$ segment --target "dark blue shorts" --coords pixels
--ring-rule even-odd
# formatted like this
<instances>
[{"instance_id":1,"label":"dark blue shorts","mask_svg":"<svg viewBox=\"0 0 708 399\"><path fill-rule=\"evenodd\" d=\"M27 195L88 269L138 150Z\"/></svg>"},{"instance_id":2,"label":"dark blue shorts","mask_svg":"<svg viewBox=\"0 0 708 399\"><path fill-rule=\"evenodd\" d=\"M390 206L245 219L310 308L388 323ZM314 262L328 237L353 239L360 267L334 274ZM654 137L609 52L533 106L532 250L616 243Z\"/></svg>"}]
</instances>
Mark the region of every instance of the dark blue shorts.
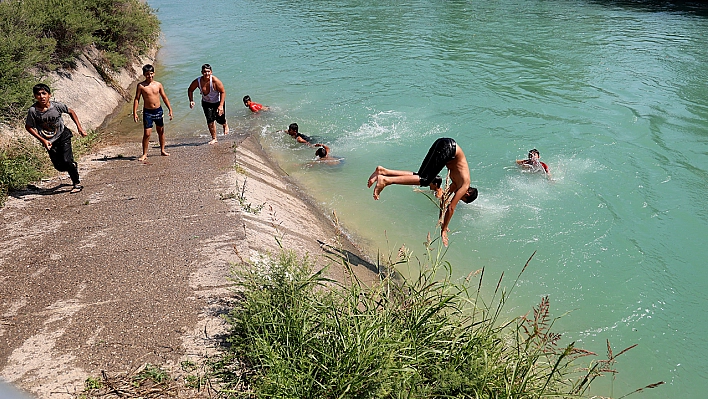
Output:
<instances>
[{"instance_id":1,"label":"dark blue shorts","mask_svg":"<svg viewBox=\"0 0 708 399\"><path fill-rule=\"evenodd\" d=\"M143 122L145 130L153 127L153 121L156 126L161 127L164 125L163 116L163 110L161 106L155 109L143 109Z\"/></svg>"}]
</instances>

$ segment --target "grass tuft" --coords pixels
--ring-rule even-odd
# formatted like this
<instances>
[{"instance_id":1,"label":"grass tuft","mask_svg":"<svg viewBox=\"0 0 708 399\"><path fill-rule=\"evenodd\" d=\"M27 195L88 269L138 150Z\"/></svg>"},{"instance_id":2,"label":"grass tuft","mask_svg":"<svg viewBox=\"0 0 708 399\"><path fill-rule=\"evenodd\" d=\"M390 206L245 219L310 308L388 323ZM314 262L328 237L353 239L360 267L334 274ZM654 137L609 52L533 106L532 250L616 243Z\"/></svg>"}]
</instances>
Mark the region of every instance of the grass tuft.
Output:
<instances>
[{"instance_id":1,"label":"grass tuft","mask_svg":"<svg viewBox=\"0 0 708 399\"><path fill-rule=\"evenodd\" d=\"M356 280L350 285L339 284L325 277L324 270L314 272L311 262L286 252L235 273L241 299L229 315L228 352L215 364L213 377L219 380L223 392L231 392L236 397L325 398L584 398L590 381L607 364L595 361L596 367L578 368L576 362L595 353L576 348L573 343L560 347L561 335L551 331L555 319L551 317L549 300L545 296L528 315L503 321L501 311L511 292L503 288L501 280L494 282L496 287L491 301L486 303L481 296L483 270L460 281L453 281L451 267L427 241L426 263L410 278L391 271L376 286L368 287ZM414 259L403 247L389 267L410 267Z\"/></svg>"}]
</instances>

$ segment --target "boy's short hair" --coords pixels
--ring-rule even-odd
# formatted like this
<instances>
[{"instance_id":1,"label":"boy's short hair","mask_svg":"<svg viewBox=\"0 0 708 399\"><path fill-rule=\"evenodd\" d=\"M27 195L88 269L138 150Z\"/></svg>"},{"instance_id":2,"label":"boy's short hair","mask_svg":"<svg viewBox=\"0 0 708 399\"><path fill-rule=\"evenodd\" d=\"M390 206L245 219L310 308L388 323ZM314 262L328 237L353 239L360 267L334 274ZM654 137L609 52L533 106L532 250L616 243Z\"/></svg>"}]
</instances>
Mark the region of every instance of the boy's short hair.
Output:
<instances>
[{"instance_id":1,"label":"boy's short hair","mask_svg":"<svg viewBox=\"0 0 708 399\"><path fill-rule=\"evenodd\" d=\"M289 126L289 130L294 130L292 131L298 132L298 124L296 123L291 123Z\"/></svg>"},{"instance_id":2,"label":"boy's short hair","mask_svg":"<svg viewBox=\"0 0 708 399\"><path fill-rule=\"evenodd\" d=\"M247 101L251 101L251 99L249 95L247 95L243 97L243 99L244 105Z\"/></svg>"},{"instance_id":3,"label":"boy's short hair","mask_svg":"<svg viewBox=\"0 0 708 399\"><path fill-rule=\"evenodd\" d=\"M461 198L462 201L466 203L470 203L474 201L478 196L478 189L474 187L470 187L467 191L466 195Z\"/></svg>"},{"instance_id":4,"label":"boy's short hair","mask_svg":"<svg viewBox=\"0 0 708 399\"><path fill-rule=\"evenodd\" d=\"M50 90L49 86L43 83L40 83L33 86L33 94L36 95L41 91L45 91L49 94L51 94L51 90Z\"/></svg>"},{"instance_id":5,"label":"boy's short hair","mask_svg":"<svg viewBox=\"0 0 708 399\"><path fill-rule=\"evenodd\" d=\"M147 73L148 72L154 72L154 69L153 65L149 64L147 64L142 67L143 74Z\"/></svg>"},{"instance_id":6,"label":"boy's short hair","mask_svg":"<svg viewBox=\"0 0 708 399\"><path fill-rule=\"evenodd\" d=\"M323 147L321 147L317 149L315 155L321 157L319 158L323 158L327 156L327 152L325 148Z\"/></svg>"},{"instance_id":7,"label":"boy's short hair","mask_svg":"<svg viewBox=\"0 0 708 399\"><path fill-rule=\"evenodd\" d=\"M207 63L208 64L203 64L201 68L202 73L205 70L210 70L211 72L212 68L211 65Z\"/></svg>"},{"instance_id":8,"label":"boy's short hair","mask_svg":"<svg viewBox=\"0 0 708 399\"><path fill-rule=\"evenodd\" d=\"M535 154L540 156L540 154L538 150L534 148L535 149L530 150L528 154L529 154L529 156L533 155Z\"/></svg>"},{"instance_id":9,"label":"boy's short hair","mask_svg":"<svg viewBox=\"0 0 708 399\"><path fill-rule=\"evenodd\" d=\"M436 187L441 188L442 186L442 178L440 175L436 175L434 179L432 180L431 185L435 185Z\"/></svg>"}]
</instances>

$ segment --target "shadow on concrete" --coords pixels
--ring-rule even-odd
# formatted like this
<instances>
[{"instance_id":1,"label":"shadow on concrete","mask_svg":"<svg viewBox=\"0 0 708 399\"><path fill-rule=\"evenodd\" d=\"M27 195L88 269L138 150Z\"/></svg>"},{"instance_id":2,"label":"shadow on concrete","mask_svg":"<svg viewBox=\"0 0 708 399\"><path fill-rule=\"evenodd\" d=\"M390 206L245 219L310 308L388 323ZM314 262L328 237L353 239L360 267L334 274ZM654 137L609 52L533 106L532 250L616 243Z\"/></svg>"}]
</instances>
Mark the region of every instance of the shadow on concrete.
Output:
<instances>
[{"instance_id":1,"label":"shadow on concrete","mask_svg":"<svg viewBox=\"0 0 708 399\"><path fill-rule=\"evenodd\" d=\"M207 140L203 142L181 142L177 143L167 144L165 146L166 150L168 148L189 147L197 147L207 145L209 145Z\"/></svg>"},{"instance_id":2,"label":"shadow on concrete","mask_svg":"<svg viewBox=\"0 0 708 399\"><path fill-rule=\"evenodd\" d=\"M98 158L93 158L92 161L100 162L105 161L116 161L120 160L125 161L133 161L138 159L138 156L131 156L118 155L114 156L105 156Z\"/></svg>"},{"instance_id":3,"label":"shadow on concrete","mask_svg":"<svg viewBox=\"0 0 708 399\"><path fill-rule=\"evenodd\" d=\"M347 262L353 266L364 267L373 272L379 275L381 272L377 266L365 260L348 250L337 248L327 244L320 240L316 240L319 244L323 251L338 258Z\"/></svg>"},{"instance_id":4,"label":"shadow on concrete","mask_svg":"<svg viewBox=\"0 0 708 399\"><path fill-rule=\"evenodd\" d=\"M59 185L49 188L44 188L38 187L32 184L27 185L25 189L13 191L7 194L10 196L17 199L24 199L25 196L34 195L41 195L43 196L60 194L69 193L73 187L73 184L68 184L60 183Z\"/></svg>"}]
</instances>

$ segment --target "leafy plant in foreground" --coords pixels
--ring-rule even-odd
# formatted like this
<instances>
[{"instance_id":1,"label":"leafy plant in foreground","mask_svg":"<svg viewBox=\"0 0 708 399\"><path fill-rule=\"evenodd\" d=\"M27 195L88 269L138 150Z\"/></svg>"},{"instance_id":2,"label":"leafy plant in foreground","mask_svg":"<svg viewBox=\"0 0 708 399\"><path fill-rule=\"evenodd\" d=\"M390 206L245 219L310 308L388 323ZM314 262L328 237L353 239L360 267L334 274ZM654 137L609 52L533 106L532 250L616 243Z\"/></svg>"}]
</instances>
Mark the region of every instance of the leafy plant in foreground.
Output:
<instances>
[{"instance_id":1,"label":"leafy plant in foreground","mask_svg":"<svg viewBox=\"0 0 708 399\"><path fill-rule=\"evenodd\" d=\"M235 274L242 298L230 314L229 352L215 367L223 387L222 393L235 397L322 398L507 398L583 397L594 375L604 372L603 367L589 366L584 374L574 365L580 358L594 354L575 347L573 343L559 348L560 335L553 332L548 298L543 298L532 314L502 321L501 311L511 292L501 288L502 274L488 304L480 298L484 269L460 282L452 280L451 266L427 242L427 261L412 278L392 273L370 288L355 279L350 285L342 285L324 277L324 269L314 273L312 263L285 252L275 259L266 258ZM412 264L410 254L403 248L390 266L400 267Z\"/></svg>"}]
</instances>

